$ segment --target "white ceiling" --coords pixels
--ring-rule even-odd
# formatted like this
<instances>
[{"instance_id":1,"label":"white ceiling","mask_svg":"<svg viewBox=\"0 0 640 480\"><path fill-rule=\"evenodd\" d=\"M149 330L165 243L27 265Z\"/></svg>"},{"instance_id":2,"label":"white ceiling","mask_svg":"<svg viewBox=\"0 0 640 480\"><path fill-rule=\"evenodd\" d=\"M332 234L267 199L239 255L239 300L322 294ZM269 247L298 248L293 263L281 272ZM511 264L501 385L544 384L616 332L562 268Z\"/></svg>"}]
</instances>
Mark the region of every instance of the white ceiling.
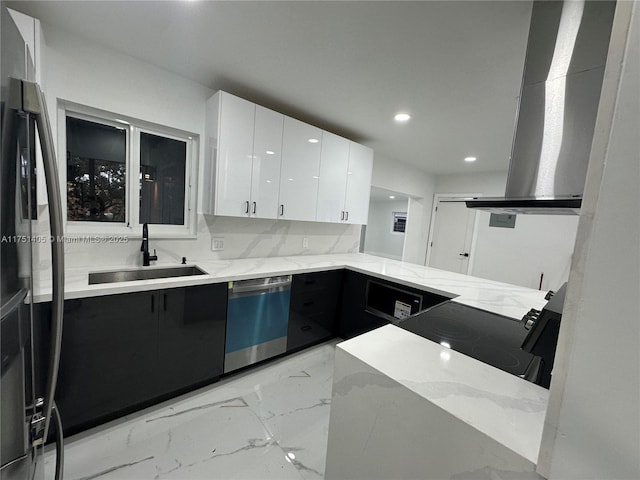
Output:
<instances>
[{"instance_id":1,"label":"white ceiling","mask_svg":"<svg viewBox=\"0 0 640 480\"><path fill-rule=\"evenodd\" d=\"M10 6L50 24L187 77L215 90L222 89L373 147L377 156L415 165L430 173L439 174L505 170L508 164L524 58L531 6L530 1L419 1L415 2L323 1L54 1L9 2ZM391 117L401 109L414 116L408 124L396 125ZM470 154L479 158L474 164L465 164L462 159Z\"/></svg>"}]
</instances>

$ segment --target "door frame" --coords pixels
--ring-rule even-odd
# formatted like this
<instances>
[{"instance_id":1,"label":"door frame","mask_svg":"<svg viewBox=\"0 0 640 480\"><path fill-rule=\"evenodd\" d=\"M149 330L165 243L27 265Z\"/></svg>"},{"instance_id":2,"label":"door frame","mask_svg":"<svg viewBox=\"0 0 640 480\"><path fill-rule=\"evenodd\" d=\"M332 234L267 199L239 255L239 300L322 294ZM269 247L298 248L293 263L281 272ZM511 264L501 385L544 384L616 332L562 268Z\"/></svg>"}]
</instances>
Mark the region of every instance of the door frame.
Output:
<instances>
[{"instance_id":1,"label":"door frame","mask_svg":"<svg viewBox=\"0 0 640 480\"><path fill-rule=\"evenodd\" d=\"M480 193L435 193L431 213L429 229L429 235L427 241L427 248L425 264L428 268L432 251L432 241L434 230L438 203L442 201L461 202L465 199L469 199L484 196ZM475 257L475 252L479 219L477 213L475 216L472 236L470 250L470 259L468 264L467 275L471 275Z\"/></svg>"}]
</instances>

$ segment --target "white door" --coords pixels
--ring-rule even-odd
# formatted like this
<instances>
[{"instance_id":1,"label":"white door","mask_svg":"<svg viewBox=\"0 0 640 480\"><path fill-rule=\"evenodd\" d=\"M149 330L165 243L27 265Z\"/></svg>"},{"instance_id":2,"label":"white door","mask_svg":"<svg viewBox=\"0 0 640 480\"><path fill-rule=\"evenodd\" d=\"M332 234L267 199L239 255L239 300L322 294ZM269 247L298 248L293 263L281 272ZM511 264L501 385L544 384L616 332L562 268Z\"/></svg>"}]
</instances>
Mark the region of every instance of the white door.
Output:
<instances>
[{"instance_id":1,"label":"white door","mask_svg":"<svg viewBox=\"0 0 640 480\"><path fill-rule=\"evenodd\" d=\"M253 147L253 163L251 179L251 202L250 213L252 217L276 219L278 214L278 198L279 194L283 125L284 115L260 106L256 105L255 120L255 131Z\"/></svg>"},{"instance_id":2,"label":"white door","mask_svg":"<svg viewBox=\"0 0 640 480\"><path fill-rule=\"evenodd\" d=\"M220 101L220 121L217 166L215 214L225 216L249 216L253 145L255 110L255 104L222 91Z\"/></svg>"},{"instance_id":3,"label":"white door","mask_svg":"<svg viewBox=\"0 0 640 480\"><path fill-rule=\"evenodd\" d=\"M464 201L452 201L440 200L436 207L432 237L430 241L430 253L428 266L458 273L468 273L476 210L467 208Z\"/></svg>"},{"instance_id":4,"label":"white door","mask_svg":"<svg viewBox=\"0 0 640 480\"><path fill-rule=\"evenodd\" d=\"M322 138L322 145L318 193L318 198L316 220L322 222L340 222L344 220L345 214L345 195L347 183L347 173L349 161L349 140L328 132L324 131Z\"/></svg>"},{"instance_id":5,"label":"white door","mask_svg":"<svg viewBox=\"0 0 640 480\"><path fill-rule=\"evenodd\" d=\"M352 142L350 144L349 165L347 173L347 185L345 205L346 216L345 221L352 224L366 224L368 220L369 205L373 160L373 150L365 146Z\"/></svg>"},{"instance_id":6,"label":"white door","mask_svg":"<svg viewBox=\"0 0 640 480\"><path fill-rule=\"evenodd\" d=\"M284 123L281 172L279 203L279 218L290 220L315 221L317 200L322 134L322 130L289 117L285 116Z\"/></svg>"}]
</instances>

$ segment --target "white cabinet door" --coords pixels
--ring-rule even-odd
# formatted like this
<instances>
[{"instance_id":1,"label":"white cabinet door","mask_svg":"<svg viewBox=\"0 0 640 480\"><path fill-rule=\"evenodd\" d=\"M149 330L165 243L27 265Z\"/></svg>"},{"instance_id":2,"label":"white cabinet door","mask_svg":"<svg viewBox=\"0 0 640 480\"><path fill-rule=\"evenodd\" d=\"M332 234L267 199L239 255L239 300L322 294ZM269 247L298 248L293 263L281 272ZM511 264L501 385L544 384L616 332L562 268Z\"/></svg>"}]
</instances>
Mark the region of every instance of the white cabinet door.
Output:
<instances>
[{"instance_id":1,"label":"white cabinet door","mask_svg":"<svg viewBox=\"0 0 640 480\"><path fill-rule=\"evenodd\" d=\"M251 204L250 209L252 217L276 219L278 215L278 207L281 161L282 155L283 127L284 115L260 106L256 104L255 121L255 128L253 154L253 162L251 180Z\"/></svg>"},{"instance_id":2,"label":"white cabinet door","mask_svg":"<svg viewBox=\"0 0 640 480\"><path fill-rule=\"evenodd\" d=\"M369 148L354 142L350 142L349 163L347 174L347 183L345 207L347 223L363 225L367 223L368 216L371 182L373 159L373 150Z\"/></svg>"},{"instance_id":3,"label":"white cabinet door","mask_svg":"<svg viewBox=\"0 0 640 480\"><path fill-rule=\"evenodd\" d=\"M279 204L280 204L279 218L291 220L315 221L317 200L320 159L322 135L322 130L286 116L284 122L282 160Z\"/></svg>"},{"instance_id":4,"label":"white cabinet door","mask_svg":"<svg viewBox=\"0 0 640 480\"><path fill-rule=\"evenodd\" d=\"M331 133L323 131L322 143L316 220L322 222L341 222L346 218L345 206L345 195L347 184L347 172L349 161L349 153L350 141Z\"/></svg>"},{"instance_id":5,"label":"white cabinet door","mask_svg":"<svg viewBox=\"0 0 640 480\"><path fill-rule=\"evenodd\" d=\"M44 90L43 79L43 63L41 58L42 46L42 41L40 21L22 13L8 8L6 12L10 15L20 34L24 42L25 47L25 68L26 76L25 80L37 82Z\"/></svg>"},{"instance_id":6,"label":"white cabinet door","mask_svg":"<svg viewBox=\"0 0 640 480\"><path fill-rule=\"evenodd\" d=\"M215 214L225 216L248 216L250 202L255 110L255 104L224 92L220 92L220 106L216 171L216 178L214 187L216 197Z\"/></svg>"}]
</instances>

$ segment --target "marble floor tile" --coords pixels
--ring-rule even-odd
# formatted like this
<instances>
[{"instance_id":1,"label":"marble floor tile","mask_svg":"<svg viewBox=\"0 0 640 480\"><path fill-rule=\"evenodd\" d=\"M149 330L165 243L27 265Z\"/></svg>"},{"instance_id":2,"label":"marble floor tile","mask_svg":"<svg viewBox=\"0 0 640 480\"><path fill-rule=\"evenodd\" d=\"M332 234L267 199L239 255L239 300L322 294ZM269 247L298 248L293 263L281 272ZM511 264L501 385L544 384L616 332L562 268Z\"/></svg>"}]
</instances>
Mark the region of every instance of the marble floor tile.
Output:
<instances>
[{"instance_id":1,"label":"marble floor tile","mask_svg":"<svg viewBox=\"0 0 640 480\"><path fill-rule=\"evenodd\" d=\"M205 479L314 480L323 479L326 453L335 346L335 340L227 378L222 381L66 439L65 450L65 480ZM45 457L46 476L53 478L54 452L49 450Z\"/></svg>"}]
</instances>

